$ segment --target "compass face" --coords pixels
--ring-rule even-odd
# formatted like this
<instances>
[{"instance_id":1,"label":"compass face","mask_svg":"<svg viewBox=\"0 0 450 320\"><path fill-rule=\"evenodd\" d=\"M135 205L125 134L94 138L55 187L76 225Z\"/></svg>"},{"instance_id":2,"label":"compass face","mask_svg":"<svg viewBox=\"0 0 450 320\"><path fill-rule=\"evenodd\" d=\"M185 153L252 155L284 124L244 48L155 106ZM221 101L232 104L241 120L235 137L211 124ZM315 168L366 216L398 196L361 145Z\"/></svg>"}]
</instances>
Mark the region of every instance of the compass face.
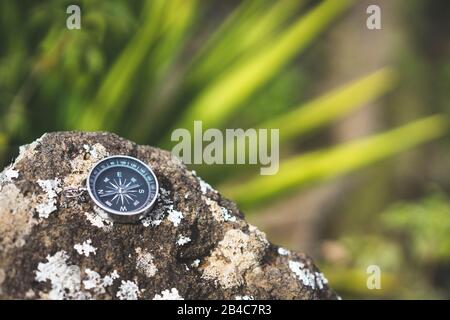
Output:
<instances>
[{"instance_id":1,"label":"compass face","mask_svg":"<svg viewBox=\"0 0 450 320\"><path fill-rule=\"evenodd\" d=\"M98 206L109 213L120 215L129 215L138 214L146 211L151 208L156 199L158 191L158 182L152 170L145 164L139 160L128 156L114 156L105 159L96 164L89 175L87 183L88 189L90 195Z\"/></svg>"}]
</instances>

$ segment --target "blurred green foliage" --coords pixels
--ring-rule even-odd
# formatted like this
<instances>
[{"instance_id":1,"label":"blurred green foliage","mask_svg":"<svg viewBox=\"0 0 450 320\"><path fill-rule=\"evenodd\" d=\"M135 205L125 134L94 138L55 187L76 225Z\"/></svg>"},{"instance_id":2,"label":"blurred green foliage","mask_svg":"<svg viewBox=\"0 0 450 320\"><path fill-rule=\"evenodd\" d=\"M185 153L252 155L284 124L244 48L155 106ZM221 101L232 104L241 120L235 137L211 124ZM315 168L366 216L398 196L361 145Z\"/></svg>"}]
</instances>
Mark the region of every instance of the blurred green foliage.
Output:
<instances>
[{"instance_id":1,"label":"blurred green foliage","mask_svg":"<svg viewBox=\"0 0 450 320\"><path fill-rule=\"evenodd\" d=\"M202 120L204 127L247 127L280 128L282 158L279 175L265 177L257 176L255 167L199 166L197 171L248 210L256 212L259 205L363 168L445 135L448 125L447 117L436 114L446 110L441 106L426 112L413 112L415 104L426 105L426 101L412 101L405 98L422 85L423 69L431 78L427 60L420 66L420 52L411 48L397 66L386 66L313 98L310 90L314 75L309 68L311 59L305 56L312 45L322 42L325 33L355 5L355 0L282 0L278 1L258 0L220 3L195 0L156 0L138 1L102 0L78 1L82 11L82 30L69 30L65 28L67 6L73 2L58 0L41 2L4 0L0 2L0 162L7 163L20 145L34 140L44 132L59 130L109 130L143 144L151 144L171 149L170 134L175 127L191 128L193 120ZM407 267L406 250L420 261L449 261L450 250L448 236L448 205L445 199L432 198L422 203L399 206L386 213L377 234L347 236L342 242L354 259L346 265L328 271L332 285L352 296L370 296L359 282L365 279L364 267L373 256L387 265L386 281L388 297L409 297L406 289L399 292L397 275L405 267L405 277L413 277L426 269L414 270ZM375 135L340 144L314 143L314 150L302 149L298 145L364 106L381 98L413 78L417 81L403 97L399 95L400 111L409 114ZM441 87L432 96L442 95L436 105L448 97L449 66L448 62L438 67ZM415 284L423 290L434 286L425 278ZM397 233L409 239L407 249L398 245L405 240L394 237ZM418 4L425 2L417 0L412 7L419 12ZM433 243L433 250L426 250L426 243ZM436 289L430 296L442 297ZM415 76L404 79L409 72Z\"/></svg>"},{"instance_id":2,"label":"blurred green foliage","mask_svg":"<svg viewBox=\"0 0 450 320\"><path fill-rule=\"evenodd\" d=\"M336 289L348 297L371 298L381 297L386 298L392 298L401 297L409 299L418 299L449 298L449 289L450 281L447 275L450 270L450 202L447 197L437 192L415 203L405 202L397 203L380 214L380 219L376 219L372 224L372 231L361 230L347 234L338 240L348 258L344 258L338 263L330 264L324 268L329 271L330 281L334 283ZM369 290L366 285L367 277L365 270L370 265L378 265L381 270L381 282L382 290Z\"/></svg>"}]
</instances>

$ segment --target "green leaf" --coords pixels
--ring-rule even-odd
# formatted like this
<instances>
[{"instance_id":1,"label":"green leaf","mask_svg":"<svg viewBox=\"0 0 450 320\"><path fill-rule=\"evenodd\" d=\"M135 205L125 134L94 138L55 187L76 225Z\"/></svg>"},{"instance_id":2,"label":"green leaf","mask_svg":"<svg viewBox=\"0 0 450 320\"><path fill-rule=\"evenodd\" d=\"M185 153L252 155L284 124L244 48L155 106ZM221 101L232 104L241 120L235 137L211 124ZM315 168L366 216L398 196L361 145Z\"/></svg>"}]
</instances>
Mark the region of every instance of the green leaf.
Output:
<instances>
[{"instance_id":1,"label":"green leaf","mask_svg":"<svg viewBox=\"0 0 450 320\"><path fill-rule=\"evenodd\" d=\"M174 64L183 48L185 42L188 38L188 33L196 15L196 9L198 9L198 0L177 0L171 2L168 11L167 23L158 42L149 58L149 65L147 69L147 74L151 75L145 91L137 93L137 96L140 101L147 101L136 115L132 117L132 121L133 125L130 129L130 137L141 142L153 132L148 127L157 128L157 125L166 114L172 112L171 108L165 108L164 101L168 96L166 87L172 73L176 72L181 73L180 68L174 68Z\"/></svg>"},{"instance_id":2,"label":"green leaf","mask_svg":"<svg viewBox=\"0 0 450 320\"><path fill-rule=\"evenodd\" d=\"M256 176L247 182L225 186L220 190L226 195L239 203L243 207L259 204L284 194L294 189L298 189L314 183L322 182L354 171L372 164L383 159L387 158L420 144L441 137L447 130L449 121L446 116L437 115L418 120L395 129L369 137L354 141L328 149L298 156L283 161L280 165L279 171L276 175L268 176Z\"/></svg>"},{"instance_id":3,"label":"green leaf","mask_svg":"<svg viewBox=\"0 0 450 320\"><path fill-rule=\"evenodd\" d=\"M189 106L186 115L182 118L177 127L191 128L193 120L203 120L205 127L221 127L237 107L278 72L322 32L342 11L348 7L351 1L347 0L325 0L304 16L290 26L285 32L281 33L278 39L270 42L254 56L249 57L244 61L235 66L204 90L202 94Z\"/></svg>"},{"instance_id":4,"label":"green leaf","mask_svg":"<svg viewBox=\"0 0 450 320\"><path fill-rule=\"evenodd\" d=\"M192 63L188 81L195 84L201 84L206 79L212 79L217 75L227 68L239 57L243 54L249 53L253 54L260 46L268 41L273 41L274 37L277 37L276 31L290 17L297 12L297 9L303 6L305 1L293 0L285 0L276 2L268 8L267 1L244 1L230 16L209 39L194 58Z\"/></svg>"},{"instance_id":5,"label":"green leaf","mask_svg":"<svg viewBox=\"0 0 450 320\"><path fill-rule=\"evenodd\" d=\"M96 96L91 104L89 104L79 122L74 124L74 127L86 130L94 130L103 129L106 127L113 127L131 93L130 87L140 67L148 53L151 46L157 37L165 7L167 3L161 0L156 0L152 1L147 1L143 10L142 25L138 28L136 33L121 53L101 84Z\"/></svg>"},{"instance_id":6,"label":"green leaf","mask_svg":"<svg viewBox=\"0 0 450 320\"><path fill-rule=\"evenodd\" d=\"M382 96L394 87L396 80L396 74L391 69L385 68L328 93L307 103L302 104L290 111L260 125L261 128L280 128L280 142L301 136L321 128L324 126L342 118L357 108L372 101Z\"/></svg>"}]
</instances>

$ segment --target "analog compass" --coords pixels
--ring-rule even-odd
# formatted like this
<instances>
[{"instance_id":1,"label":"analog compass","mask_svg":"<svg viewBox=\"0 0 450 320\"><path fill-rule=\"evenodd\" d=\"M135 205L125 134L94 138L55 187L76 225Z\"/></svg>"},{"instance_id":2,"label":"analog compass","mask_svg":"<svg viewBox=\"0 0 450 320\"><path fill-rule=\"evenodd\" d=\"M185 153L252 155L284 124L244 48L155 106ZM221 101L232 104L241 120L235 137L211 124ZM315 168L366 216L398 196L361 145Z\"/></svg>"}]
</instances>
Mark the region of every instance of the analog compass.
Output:
<instances>
[{"instance_id":1,"label":"analog compass","mask_svg":"<svg viewBox=\"0 0 450 320\"><path fill-rule=\"evenodd\" d=\"M141 161L132 157L119 155L106 158L97 163L92 169L87 180L87 188L90 196L96 205L108 213L113 220L120 222L134 222L143 218L152 208L156 200L159 188L157 179L151 168Z\"/></svg>"}]
</instances>

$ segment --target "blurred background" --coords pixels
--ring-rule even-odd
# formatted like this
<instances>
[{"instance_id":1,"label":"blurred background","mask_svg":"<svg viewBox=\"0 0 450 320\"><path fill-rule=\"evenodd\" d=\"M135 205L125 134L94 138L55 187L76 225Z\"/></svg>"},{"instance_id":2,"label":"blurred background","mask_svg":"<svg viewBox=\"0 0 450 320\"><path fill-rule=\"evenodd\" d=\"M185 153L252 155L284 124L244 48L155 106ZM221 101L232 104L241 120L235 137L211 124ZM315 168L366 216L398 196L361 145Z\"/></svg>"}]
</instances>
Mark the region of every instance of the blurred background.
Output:
<instances>
[{"instance_id":1,"label":"blurred background","mask_svg":"<svg viewBox=\"0 0 450 320\"><path fill-rule=\"evenodd\" d=\"M112 0L68 1L1 0L0 8L0 163L3 168L18 154L18 146L33 141L45 132L61 130L108 130L137 142L171 149L170 135L173 129L181 127L192 128L192 120L203 120L203 128L280 128L281 171L275 176L259 176L259 166L228 165L192 166L197 173L226 195L239 203L249 221L267 233L272 242L293 250L305 251L314 258L336 291L345 299L413 299L450 299L450 142L446 115L450 110L450 2L434 0L353 1L349 0L291 0L212 1L188 0L116 1ZM368 30L366 9L370 4L380 5L382 30ZM66 9L72 3L81 7L81 30L68 30ZM382 270L380 290L368 290L366 268L377 264Z\"/></svg>"}]
</instances>

